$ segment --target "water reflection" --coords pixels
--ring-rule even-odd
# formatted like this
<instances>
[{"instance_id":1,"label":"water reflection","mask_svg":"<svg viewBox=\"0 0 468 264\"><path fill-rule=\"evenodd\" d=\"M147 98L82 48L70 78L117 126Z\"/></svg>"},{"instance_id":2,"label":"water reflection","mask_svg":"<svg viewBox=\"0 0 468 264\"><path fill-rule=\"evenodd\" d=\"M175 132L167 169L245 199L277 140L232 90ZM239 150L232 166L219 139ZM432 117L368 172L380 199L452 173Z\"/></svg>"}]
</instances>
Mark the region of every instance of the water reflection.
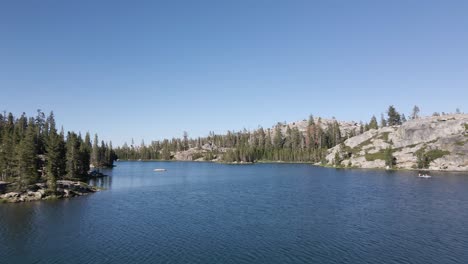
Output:
<instances>
[{"instance_id":1,"label":"water reflection","mask_svg":"<svg viewBox=\"0 0 468 264\"><path fill-rule=\"evenodd\" d=\"M89 185L95 186L102 189L110 189L112 186L112 178L111 176L107 176L105 177L93 179L90 179L88 182Z\"/></svg>"},{"instance_id":2,"label":"water reflection","mask_svg":"<svg viewBox=\"0 0 468 264\"><path fill-rule=\"evenodd\" d=\"M112 180L113 172L113 168L108 168L106 169L98 169L100 170L97 170L107 176L104 177L91 179L88 182L89 185L95 186L102 189L110 189L112 186Z\"/></svg>"}]
</instances>

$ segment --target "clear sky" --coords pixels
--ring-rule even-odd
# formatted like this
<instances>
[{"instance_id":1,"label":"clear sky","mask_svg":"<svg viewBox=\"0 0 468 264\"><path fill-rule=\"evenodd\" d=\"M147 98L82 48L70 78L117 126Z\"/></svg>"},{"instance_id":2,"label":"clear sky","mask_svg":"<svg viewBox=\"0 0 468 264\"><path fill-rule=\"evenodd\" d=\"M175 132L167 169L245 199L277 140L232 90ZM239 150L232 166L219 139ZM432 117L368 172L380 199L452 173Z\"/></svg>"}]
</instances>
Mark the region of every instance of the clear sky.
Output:
<instances>
[{"instance_id":1,"label":"clear sky","mask_svg":"<svg viewBox=\"0 0 468 264\"><path fill-rule=\"evenodd\" d=\"M205 136L210 130L219 133L229 130L252 129L259 125L269 127L279 121L293 121L306 118L310 114L347 120L369 120L372 114L380 115L391 104L407 115L416 103L425 115L436 111L454 112L457 107L466 112L468 107L468 1L374 1L297 1L293 0L177 1L113 1L82 0L76 1L50 0L32 1L17 0L0 2L0 110L10 111L17 115L24 111L33 116L37 109L55 112L57 121L67 130L89 131L117 145L134 138L136 143L181 135L185 129L192 136Z\"/></svg>"}]
</instances>

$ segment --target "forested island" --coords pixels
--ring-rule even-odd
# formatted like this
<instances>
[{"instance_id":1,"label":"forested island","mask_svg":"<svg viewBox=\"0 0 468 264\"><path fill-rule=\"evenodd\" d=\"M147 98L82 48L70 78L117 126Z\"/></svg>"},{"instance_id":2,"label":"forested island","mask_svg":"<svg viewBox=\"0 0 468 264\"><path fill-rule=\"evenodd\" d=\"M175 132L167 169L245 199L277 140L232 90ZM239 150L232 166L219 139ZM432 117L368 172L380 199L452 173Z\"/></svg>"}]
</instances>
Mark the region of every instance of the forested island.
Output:
<instances>
[{"instance_id":1,"label":"forested island","mask_svg":"<svg viewBox=\"0 0 468 264\"><path fill-rule=\"evenodd\" d=\"M63 129L57 130L53 111L46 117L42 111L38 110L36 117L28 117L23 113L20 117L16 117L11 113L0 114L0 194L5 193L0 199L11 201L21 201L68 197L92 192L96 190L85 183L89 178L103 176L97 172L89 169L94 168L112 167L116 156L111 143L99 142L97 133L92 141L89 132L83 138L80 133L70 132L65 133Z\"/></svg>"}]
</instances>

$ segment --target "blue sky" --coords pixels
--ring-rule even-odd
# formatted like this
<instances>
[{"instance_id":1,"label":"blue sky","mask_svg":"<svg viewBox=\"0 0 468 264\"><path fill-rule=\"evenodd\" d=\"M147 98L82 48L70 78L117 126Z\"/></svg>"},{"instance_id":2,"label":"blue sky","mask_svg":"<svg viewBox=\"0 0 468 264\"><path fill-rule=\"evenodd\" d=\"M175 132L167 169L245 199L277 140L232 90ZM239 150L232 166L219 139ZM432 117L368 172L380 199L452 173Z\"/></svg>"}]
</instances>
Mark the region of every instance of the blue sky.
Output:
<instances>
[{"instance_id":1,"label":"blue sky","mask_svg":"<svg viewBox=\"0 0 468 264\"><path fill-rule=\"evenodd\" d=\"M457 107L466 112L468 89L468 1L458 1L234 1L20 1L0 2L0 110L34 115L37 109L55 112L57 121L67 130L90 131L118 145L133 138L138 142L182 135L184 129L191 136L205 136L210 131L221 133L227 130L253 129L259 125L268 127L279 121L293 121L305 118L310 114L347 120L368 120L372 114L380 115L391 104L407 115L416 103L425 115L437 111L453 112Z\"/></svg>"}]
</instances>

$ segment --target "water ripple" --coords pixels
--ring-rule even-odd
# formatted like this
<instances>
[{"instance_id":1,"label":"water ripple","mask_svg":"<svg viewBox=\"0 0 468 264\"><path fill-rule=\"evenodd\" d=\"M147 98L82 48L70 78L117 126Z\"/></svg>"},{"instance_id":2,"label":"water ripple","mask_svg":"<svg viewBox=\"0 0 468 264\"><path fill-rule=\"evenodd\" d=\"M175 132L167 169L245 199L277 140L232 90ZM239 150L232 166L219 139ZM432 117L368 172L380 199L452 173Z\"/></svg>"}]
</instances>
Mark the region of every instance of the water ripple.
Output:
<instances>
[{"instance_id":1,"label":"water ripple","mask_svg":"<svg viewBox=\"0 0 468 264\"><path fill-rule=\"evenodd\" d=\"M13 263L237 263L396 263L467 263L468 233L467 187L468 178L461 175L450 175L430 181L421 181L407 172L387 174L380 171L347 171L319 168L306 165L278 165L232 166L204 163L182 163L120 162L112 172L112 179L98 183L107 186L110 190L72 200L0 206L0 262ZM169 168L166 174L155 174L151 171L155 167Z\"/></svg>"}]
</instances>

